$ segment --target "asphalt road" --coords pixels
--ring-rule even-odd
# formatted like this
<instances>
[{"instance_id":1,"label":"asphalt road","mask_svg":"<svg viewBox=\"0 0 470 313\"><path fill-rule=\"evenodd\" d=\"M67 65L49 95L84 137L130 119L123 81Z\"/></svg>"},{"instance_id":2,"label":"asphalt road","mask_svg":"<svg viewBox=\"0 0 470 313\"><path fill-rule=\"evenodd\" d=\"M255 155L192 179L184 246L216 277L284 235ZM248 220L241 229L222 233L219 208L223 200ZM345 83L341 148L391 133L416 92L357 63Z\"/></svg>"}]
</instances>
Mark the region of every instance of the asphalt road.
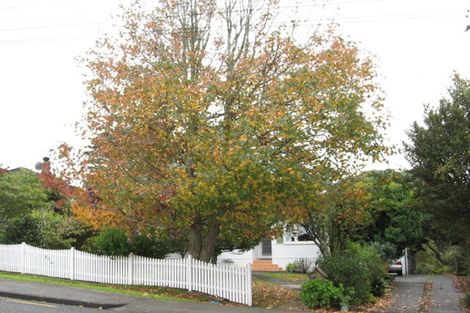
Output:
<instances>
[{"instance_id":1,"label":"asphalt road","mask_svg":"<svg viewBox=\"0 0 470 313\"><path fill-rule=\"evenodd\" d=\"M103 310L85 308L73 306L69 306L39 302L22 300L16 299L4 298L0 297L0 308L1 313L96 313L98 312L103 313Z\"/></svg>"},{"instance_id":2,"label":"asphalt road","mask_svg":"<svg viewBox=\"0 0 470 313\"><path fill-rule=\"evenodd\" d=\"M25 313L32 312L80 312L84 313L101 312L105 311L118 313L237 313L285 313L285 311L267 310L268 309L240 306L228 306L209 303L196 303L181 301L168 301L145 298L133 297L125 295L109 293L88 289L30 282L0 279L0 293L3 297L0 303L0 313L19 312ZM68 304L79 303L89 308L72 307L58 305L57 303L63 303ZM107 310L97 310L89 309L101 306L110 308ZM32 299L49 301L49 303L43 303L31 301ZM13 299L27 299L26 301Z\"/></svg>"},{"instance_id":3,"label":"asphalt road","mask_svg":"<svg viewBox=\"0 0 470 313\"><path fill-rule=\"evenodd\" d=\"M5 280L0 280L0 291L6 291L10 293L3 293L4 297L0 297L0 313L96 313L106 311L117 313L239 313L286 313L283 311L279 311L256 308L217 305L211 304L183 302L163 301L106 293L85 289L35 283ZM411 275L406 277L398 277L395 282L395 286L392 292L392 300L391 307L384 313L459 313L459 303L460 293L452 286L452 277L447 275ZM98 305L117 304L121 305L108 310L102 310L77 306L60 305L55 303L77 303L77 299L82 303ZM19 299L49 299L46 295L62 296L61 301L49 303Z\"/></svg>"}]
</instances>

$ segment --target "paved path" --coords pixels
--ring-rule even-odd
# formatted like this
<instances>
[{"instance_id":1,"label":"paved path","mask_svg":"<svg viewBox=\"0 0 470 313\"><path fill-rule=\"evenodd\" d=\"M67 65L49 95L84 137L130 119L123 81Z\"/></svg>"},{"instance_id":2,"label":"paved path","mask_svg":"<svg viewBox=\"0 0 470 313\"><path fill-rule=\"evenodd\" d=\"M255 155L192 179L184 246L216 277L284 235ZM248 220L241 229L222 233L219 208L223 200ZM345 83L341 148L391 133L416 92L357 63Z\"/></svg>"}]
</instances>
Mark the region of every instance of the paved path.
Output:
<instances>
[{"instance_id":1,"label":"paved path","mask_svg":"<svg viewBox=\"0 0 470 313\"><path fill-rule=\"evenodd\" d=\"M414 313L419 312L419 308L420 300L423 294L424 285L428 279L428 275L411 275L406 277L402 276L395 279L395 286L392 292L393 297L390 309L386 312L391 313L405 313L412 312Z\"/></svg>"},{"instance_id":2,"label":"paved path","mask_svg":"<svg viewBox=\"0 0 470 313\"><path fill-rule=\"evenodd\" d=\"M461 296L459 292L453 287L452 281L452 277L447 275L411 275L406 277L397 277L395 281L395 287L392 292L393 297L391 306L387 313L458 313L460 306L459 300ZM427 284L427 289L424 288Z\"/></svg>"},{"instance_id":3,"label":"paved path","mask_svg":"<svg viewBox=\"0 0 470 313\"><path fill-rule=\"evenodd\" d=\"M137 313L241 313L280 313L284 311L238 306L229 306L205 303L197 303L178 301L162 301L145 298L134 297L79 288L37 283L0 279L0 297L6 297L10 299L20 299L28 301L32 300L60 304L75 304L82 305L93 308L109 308L108 312ZM9 301L8 305L12 307L11 312L16 312L13 304ZM83 312L95 312L95 309L88 309ZM9 313L9 311L0 310L1 313ZM36 310L40 310L37 306Z\"/></svg>"},{"instance_id":4,"label":"paved path","mask_svg":"<svg viewBox=\"0 0 470 313\"><path fill-rule=\"evenodd\" d=\"M463 296L454 288L453 284L452 277L447 275L435 275L431 277L433 286L432 291L432 303L430 311L432 313L448 313L459 312L460 306L460 298Z\"/></svg>"},{"instance_id":5,"label":"paved path","mask_svg":"<svg viewBox=\"0 0 470 313\"><path fill-rule=\"evenodd\" d=\"M265 272L253 272L252 275L254 277L273 283L287 288L299 290L301 289L301 284L297 284L295 283L282 280L274 278L267 276Z\"/></svg>"}]
</instances>

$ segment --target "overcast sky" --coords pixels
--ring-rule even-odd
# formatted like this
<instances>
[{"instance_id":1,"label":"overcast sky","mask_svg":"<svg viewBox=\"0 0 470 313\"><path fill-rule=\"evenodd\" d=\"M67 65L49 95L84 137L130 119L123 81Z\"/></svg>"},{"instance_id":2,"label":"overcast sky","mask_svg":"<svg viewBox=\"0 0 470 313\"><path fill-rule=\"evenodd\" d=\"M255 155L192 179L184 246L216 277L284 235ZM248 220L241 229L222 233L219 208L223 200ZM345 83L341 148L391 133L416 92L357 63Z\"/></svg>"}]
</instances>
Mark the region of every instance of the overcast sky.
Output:
<instances>
[{"instance_id":1,"label":"overcast sky","mask_svg":"<svg viewBox=\"0 0 470 313\"><path fill-rule=\"evenodd\" d=\"M131 0L1 0L0 8L0 164L9 168L22 167L31 168L61 142L76 143L73 124L80 119L85 93L82 82L82 71L76 58L85 54L100 33L112 31L111 15L118 13L119 4L129 5ZM391 141L397 145L406 139L405 132L415 120L422 120L424 103L436 105L441 97L445 96L453 70L470 79L470 32L463 32L470 21L466 16L470 7L469 0L330 0L326 6L316 5L314 0L282 0L282 16L289 20L293 13L303 26L334 20L339 23L341 32L375 57L381 85L386 94L386 106L392 117L388 135ZM407 168L408 164L400 154L390 158L389 166L395 168ZM300 4L300 10L294 10L295 4Z\"/></svg>"}]
</instances>

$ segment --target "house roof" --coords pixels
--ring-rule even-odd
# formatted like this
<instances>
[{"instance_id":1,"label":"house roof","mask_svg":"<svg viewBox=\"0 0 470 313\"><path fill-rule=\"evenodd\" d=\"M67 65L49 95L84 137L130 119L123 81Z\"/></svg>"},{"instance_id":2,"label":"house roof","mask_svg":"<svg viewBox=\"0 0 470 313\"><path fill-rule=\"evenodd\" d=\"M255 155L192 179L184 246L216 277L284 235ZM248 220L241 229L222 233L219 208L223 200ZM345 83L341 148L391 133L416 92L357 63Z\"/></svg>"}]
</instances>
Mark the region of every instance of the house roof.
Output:
<instances>
[{"instance_id":1,"label":"house roof","mask_svg":"<svg viewBox=\"0 0 470 313\"><path fill-rule=\"evenodd\" d=\"M10 170L6 170L6 172L13 173L11 172L26 171L33 172L33 171L27 168L21 167L17 167L19 168L14 168Z\"/></svg>"},{"instance_id":2,"label":"house roof","mask_svg":"<svg viewBox=\"0 0 470 313\"><path fill-rule=\"evenodd\" d=\"M0 168L0 175L19 172L21 171L28 172L36 173L30 169L22 167L18 167L16 168L10 169Z\"/></svg>"}]
</instances>

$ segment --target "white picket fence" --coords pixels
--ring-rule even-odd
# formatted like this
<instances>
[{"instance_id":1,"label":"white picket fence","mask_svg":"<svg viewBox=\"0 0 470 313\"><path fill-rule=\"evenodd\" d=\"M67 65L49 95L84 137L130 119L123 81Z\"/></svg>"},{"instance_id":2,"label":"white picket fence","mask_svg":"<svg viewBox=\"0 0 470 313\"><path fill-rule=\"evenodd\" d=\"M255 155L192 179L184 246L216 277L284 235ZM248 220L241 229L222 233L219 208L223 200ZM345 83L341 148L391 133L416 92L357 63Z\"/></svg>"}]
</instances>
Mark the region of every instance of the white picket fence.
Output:
<instances>
[{"instance_id":1,"label":"white picket fence","mask_svg":"<svg viewBox=\"0 0 470 313\"><path fill-rule=\"evenodd\" d=\"M19 272L25 274L32 274L76 280L114 284L157 286L192 290L220 297L231 301L252 306L252 289L251 270L250 266L244 267L224 266L207 263L189 257L182 259L153 259L130 254L129 256L100 256L72 249L68 250L49 250L34 247L24 244L14 245L0 245L0 271Z\"/></svg>"}]
</instances>

